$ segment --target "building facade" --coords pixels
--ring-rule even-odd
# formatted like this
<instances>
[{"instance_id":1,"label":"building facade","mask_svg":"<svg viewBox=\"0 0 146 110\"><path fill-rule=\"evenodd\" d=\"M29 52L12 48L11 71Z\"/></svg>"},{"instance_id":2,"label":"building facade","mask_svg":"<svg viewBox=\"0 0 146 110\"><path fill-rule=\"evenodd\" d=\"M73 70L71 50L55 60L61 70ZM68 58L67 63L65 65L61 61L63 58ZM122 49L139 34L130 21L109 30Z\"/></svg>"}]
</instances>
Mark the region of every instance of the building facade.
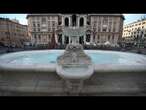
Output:
<instances>
[{"instance_id":1,"label":"building facade","mask_svg":"<svg viewBox=\"0 0 146 110\"><path fill-rule=\"evenodd\" d=\"M13 20L11 20L7 18L0 18L0 41L3 45L7 46L18 47L22 47L24 46L24 42L27 41L29 41L28 34L28 30L27 25L23 25L18 22L17 22Z\"/></svg>"},{"instance_id":2,"label":"building facade","mask_svg":"<svg viewBox=\"0 0 146 110\"><path fill-rule=\"evenodd\" d=\"M138 42L142 44L146 44L146 19L143 19L139 20L135 22L128 24L124 25L123 29L123 33L122 37L125 43L130 43L134 44L138 43Z\"/></svg>"},{"instance_id":3,"label":"building facade","mask_svg":"<svg viewBox=\"0 0 146 110\"><path fill-rule=\"evenodd\" d=\"M70 33L74 31L71 30L75 27L79 32L78 34L80 35L78 41L79 43L84 45L89 44L103 44L108 41L109 42L114 45L118 45L116 44L121 40L122 36L122 32L124 16L121 14L29 14L28 16L27 14L28 24L28 31L30 38L31 36L31 41L32 45L37 45L41 44L46 45L50 43L52 43L52 37L54 37L55 41L56 44L60 45L64 45L68 44L72 42L70 38Z\"/></svg>"}]
</instances>

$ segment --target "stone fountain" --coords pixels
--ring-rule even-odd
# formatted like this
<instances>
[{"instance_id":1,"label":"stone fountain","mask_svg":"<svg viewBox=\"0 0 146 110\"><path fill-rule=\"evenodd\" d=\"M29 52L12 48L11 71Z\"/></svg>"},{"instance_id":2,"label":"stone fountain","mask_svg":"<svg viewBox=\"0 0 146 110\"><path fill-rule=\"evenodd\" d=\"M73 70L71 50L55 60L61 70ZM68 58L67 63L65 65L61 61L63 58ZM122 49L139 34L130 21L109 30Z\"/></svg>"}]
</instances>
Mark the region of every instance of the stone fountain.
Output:
<instances>
[{"instance_id":1,"label":"stone fountain","mask_svg":"<svg viewBox=\"0 0 146 110\"><path fill-rule=\"evenodd\" d=\"M85 33L84 29L76 28L77 27L73 27L71 28L67 28L63 33L66 35L70 36L72 42L69 44L67 46L63 55L59 56L57 59L57 65L56 69L57 73L60 77L64 79L65 84L65 88L64 90L70 94L77 95L81 92L83 85L85 79L87 79L93 74L94 70L93 65L91 59L88 55L86 55L81 44L78 43L78 40L80 35L84 35Z\"/></svg>"}]
</instances>

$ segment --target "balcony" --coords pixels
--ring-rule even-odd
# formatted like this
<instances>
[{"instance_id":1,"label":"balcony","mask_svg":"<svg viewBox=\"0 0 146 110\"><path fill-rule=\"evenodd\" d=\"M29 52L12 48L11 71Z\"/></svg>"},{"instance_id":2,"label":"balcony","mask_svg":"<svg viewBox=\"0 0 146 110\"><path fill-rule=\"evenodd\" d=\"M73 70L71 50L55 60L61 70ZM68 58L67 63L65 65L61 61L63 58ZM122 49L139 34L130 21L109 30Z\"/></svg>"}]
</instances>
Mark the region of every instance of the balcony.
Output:
<instances>
[{"instance_id":1,"label":"balcony","mask_svg":"<svg viewBox=\"0 0 146 110\"><path fill-rule=\"evenodd\" d=\"M86 28L82 27L64 27L63 32L65 35L70 36L84 36L86 32Z\"/></svg>"}]
</instances>

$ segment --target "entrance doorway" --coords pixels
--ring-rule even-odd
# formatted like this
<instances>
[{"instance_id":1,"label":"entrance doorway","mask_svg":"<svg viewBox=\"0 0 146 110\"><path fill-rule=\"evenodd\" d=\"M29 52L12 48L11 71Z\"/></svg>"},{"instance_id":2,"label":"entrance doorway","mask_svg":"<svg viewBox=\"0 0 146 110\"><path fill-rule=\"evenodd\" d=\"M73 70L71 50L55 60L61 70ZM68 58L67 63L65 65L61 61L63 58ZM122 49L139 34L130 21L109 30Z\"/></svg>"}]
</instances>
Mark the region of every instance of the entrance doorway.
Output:
<instances>
[{"instance_id":1,"label":"entrance doorway","mask_svg":"<svg viewBox=\"0 0 146 110\"><path fill-rule=\"evenodd\" d=\"M79 38L79 42L80 44L84 44L84 40L83 36L80 36Z\"/></svg>"},{"instance_id":2,"label":"entrance doorway","mask_svg":"<svg viewBox=\"0 0 146 110\"><path fill-rule=\"evenodd\" d=\"M65 36L65 44L69 44L69 37L67 36Z\"/></svg>"}]
</instances>

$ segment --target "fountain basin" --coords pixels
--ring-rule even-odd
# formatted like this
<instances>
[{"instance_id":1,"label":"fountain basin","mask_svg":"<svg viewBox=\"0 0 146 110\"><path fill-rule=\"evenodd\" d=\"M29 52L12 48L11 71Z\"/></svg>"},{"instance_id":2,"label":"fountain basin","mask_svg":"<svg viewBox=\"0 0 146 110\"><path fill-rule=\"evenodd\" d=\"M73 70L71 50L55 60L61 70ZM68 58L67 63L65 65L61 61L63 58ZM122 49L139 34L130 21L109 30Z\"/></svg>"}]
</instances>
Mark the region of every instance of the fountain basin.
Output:
<instances>
[{"instance_id":1,"label":"fountain basin","mask_svg":"<svg viewBox=\"0 0 146 110\"><path fill-rule=\"evenodd\" d=\"M56 66L57 62L56 61L58 56L62 55L64 52L64 50L38 50L34 51L27 51L17 52L6 54L0 55L0 69L11 70L29 70L42 71L55 72L56 70ZM121 52L109 51L91 50L85 50L85 53L89 55L91 57L93 64L95 72L99 72L120 71L135 71L146 70L146 55L142 55L130 53Z\"/></svg>"},{"instance_id":2,"label":"fountain basin","mask_svg":"<svg viewBox=\"0 0 146 110\"><path fill-rule=\"evenodd\" d=\"M1 55L0 58L0 91L4 91L3 93L9 95L15 95L14 92L18 94L23 93L27 95L29 94L32 95L66 95L64 92L63 87L64 89L64 83L60 77L56 72L56 61L57 57L64 53L64 50L42 50L40 51L26 51L7 54ZM128 92L130 94L136 94L145 91L141 89L145 83L146 73L146 56L137 54L120 52L108 51L86 50L85 49L85 53L89 55L91 57L93 64L94 72L89 79L85 80L85 83L81 92L81 94L97 95L103 93L107 94L121 92L118 94L124 94ZM1 92L0 93L0 95L4 95Z\"/></svg>"}]
</instances>

